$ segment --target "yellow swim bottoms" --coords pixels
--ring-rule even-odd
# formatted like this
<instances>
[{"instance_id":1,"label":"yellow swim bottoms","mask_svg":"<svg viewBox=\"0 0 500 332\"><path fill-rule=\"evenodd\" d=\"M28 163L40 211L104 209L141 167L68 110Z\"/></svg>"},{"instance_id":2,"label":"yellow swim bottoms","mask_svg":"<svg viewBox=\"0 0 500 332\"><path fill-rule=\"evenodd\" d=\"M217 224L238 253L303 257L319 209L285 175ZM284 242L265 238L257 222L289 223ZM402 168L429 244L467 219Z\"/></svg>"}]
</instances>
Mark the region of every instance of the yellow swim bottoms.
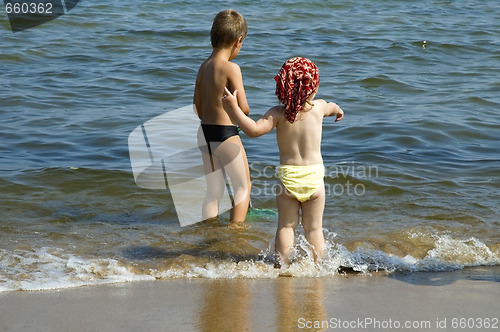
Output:
<instances>
[{"instance_id":1,"label":"yellow swim bottoms","mask_svg":"<svg viewBox=\"0 0 500 332\"><path fill-rule=\"evenodd\" d=\"M301 166L291 165L279 165L276 170L279 178L287 190L294 195L297 200L301 202L307 201L320 187L323 183L325 172L324 164L318 164L316 165Z\"/></svg>"}]
</instances>

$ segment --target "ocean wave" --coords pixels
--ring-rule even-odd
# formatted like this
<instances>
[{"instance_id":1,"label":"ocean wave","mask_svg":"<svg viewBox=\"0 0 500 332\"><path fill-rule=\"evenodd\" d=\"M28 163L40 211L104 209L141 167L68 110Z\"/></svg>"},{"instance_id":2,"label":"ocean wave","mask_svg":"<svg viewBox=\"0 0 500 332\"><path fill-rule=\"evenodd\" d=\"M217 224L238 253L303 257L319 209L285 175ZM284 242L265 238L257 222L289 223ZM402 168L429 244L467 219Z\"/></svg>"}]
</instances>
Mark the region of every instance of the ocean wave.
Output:
<instances>
[{"instance_id":1,"label":"ocean wave","mask_svg":"<svg viewBox=\"0 0 500 332\"><path fill-rule=\"evenodd\" d=\"M72 254L60 248L45 247L34 250L0 250L0 292L20 290L29 291L60 289L95 285L164 279L191 278L222 279L247 278L277 278L281 276L298 277L319 277L339 275L350 271L370 276L373 272L384 271L388 273L401 272L405 273L447 271L479 266L491 266L500 265L500 250L494 251L481 241L475 238L457 239L449 235L434 235L430 237L433 241L433 246L421 259L408 254L402 257L379 250L359 247L351 251L335 241L337 234L325 230L326 238L326 255L322 262L313 262L313 254L304 236L298 234L291 265L275 266L276 260L270 248L256 255L239 259L232 255L222 256L180 254L174 258L166 259L160 255L159 262L153 263L149 260L125 260L121 258L106 258L84 257ZM409 233L408 237L417 241L429 240L428 235L420 233Z\"/></svg>"}]
</instances>

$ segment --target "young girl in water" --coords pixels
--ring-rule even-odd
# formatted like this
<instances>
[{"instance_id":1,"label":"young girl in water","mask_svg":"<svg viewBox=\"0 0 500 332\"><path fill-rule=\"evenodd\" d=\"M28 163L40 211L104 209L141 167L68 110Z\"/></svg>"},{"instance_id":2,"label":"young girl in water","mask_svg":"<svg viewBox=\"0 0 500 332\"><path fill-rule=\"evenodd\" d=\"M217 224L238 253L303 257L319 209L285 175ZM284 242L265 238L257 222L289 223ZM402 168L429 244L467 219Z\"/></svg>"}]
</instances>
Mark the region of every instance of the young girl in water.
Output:
<instances>
[{"instance_id":1,"label":"young girl in water","mask_svg":"<svg viewBox=\"0 0 500 332\"><path fill-rule=\"evenodd\" d=\"M307 58L297 57L285 62L275 79L276 83L276 94L282 105L272 107L256 122L245 115L238 105L236 89L233 94L226 88L226 94L223 98L223 108L248 136L257 137L269 132L275 127L280 157L280 164L277 168L278 177L276 195L279 216L275 242L275 250L287 264L293 251L294 239L294 231L299 223L300 213L306 238L313 248L315 260L322 257L324 249L324 239L322 227L322 221L325 202L324 177L325 172L321 152L321 143L323 118L327 116L335 116L337 122L343 118L344 112L337 104L314 98L318 90L319 82L319 73L315 64Z\"/></svg>"}]
</instances>

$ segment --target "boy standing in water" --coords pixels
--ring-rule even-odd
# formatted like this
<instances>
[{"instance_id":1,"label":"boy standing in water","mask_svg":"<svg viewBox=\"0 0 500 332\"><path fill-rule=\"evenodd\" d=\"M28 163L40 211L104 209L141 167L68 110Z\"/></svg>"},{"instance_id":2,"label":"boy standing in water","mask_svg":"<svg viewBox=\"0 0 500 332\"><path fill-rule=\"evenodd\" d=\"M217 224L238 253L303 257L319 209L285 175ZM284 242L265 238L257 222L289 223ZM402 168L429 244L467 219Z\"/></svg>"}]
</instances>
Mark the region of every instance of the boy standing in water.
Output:
<instances>
[{"instance_id":1,"label":"boy standing in water","mask_svg":"<svg viewBox=\"0 0 500 332\"><path fill-rule=\"evenodd\" d=\"M207 191L202 210L203 219L215 218L219 213L219 205L225 192L225 173L229 176L233 190L233 207L231 211L231 226L241 226L245 220L248 209L251 189L248 163L245 151L239 136L237 127L224 110L221 101L225 88L239 91L235 102L244 114L248 115L249 109L244 90L241 71L238 65L231 61L238 55L247 33L247 23L243 16L234 10L225 10L218 13L214 19L210 35L213 50L211 54L200 66L196 80L193 101L196 112L201 121L201 127L203 135L198 135L207 182Z\"/></svg>"},{"instance_id":2,"label":"boy standing in water","mask_svg":"<svg viewBox=\"0 0 500 332\"><path fill-rule=\"evenodd\" d=\"M272 107L256 122L249 118L238 105L239 91L232 93L226 88L226 94L223 98L223 106L230 116L241 128L246 134L252 137L257 137L269 132L276 127L276 134L280 157L280 164L277 169L278 180L276 194L279 217L275 243L275 249L287 263L293 250L295 228L298 226L300 211L302 214L302 223L306 238L313 248L315 260L322 257L324 249L324 239L322 227L322 221L325 202L324 177L325 172L321 152L322 123L325 116L335 116L337 122L343 118L344 112L337 104L320 99L314 100L319 84L319 73L315 64L308 59L297 57L285 62L276 78L276 94L279 100L283 105Z\"/></svg>"}]
</instances>

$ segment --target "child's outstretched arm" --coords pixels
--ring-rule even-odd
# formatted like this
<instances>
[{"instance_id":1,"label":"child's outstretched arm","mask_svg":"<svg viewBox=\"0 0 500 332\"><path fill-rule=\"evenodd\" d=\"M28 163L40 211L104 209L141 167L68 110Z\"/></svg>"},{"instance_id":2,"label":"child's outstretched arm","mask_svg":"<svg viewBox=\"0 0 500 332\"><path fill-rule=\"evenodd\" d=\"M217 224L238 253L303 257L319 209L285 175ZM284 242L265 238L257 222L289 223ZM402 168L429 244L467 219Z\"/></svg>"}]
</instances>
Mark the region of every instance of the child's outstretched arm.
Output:
<instances>
[{"instance_id":1,"label":"child's outstretched arm","mask_svg":"<svg viewBox=\"0 0 500 332\"><path fill-rule=\"evenodd\" d=\"M336 117L335 122L340 121L344 116L344 112L337 104L332 102L328 102L326 105L326 109L325 116L334 116Z\"/></svg>"},{"instance_id":2,"label":"child's outstretched arm","mask_svg":"<svg viewBox=\"0 0 500 332\"><path fill-rule=\"evenodd\" d=\"M275 126L279 115L275 107L274 107L269 110L256 122L244 114L244 113L238 105L237 96L237 90L235 90L233 95L226 87L225 89L226 95L222 99L222 103L225 110L229 115L233 121L235 121L246 134L251 137L258 137L271 131Z\"/></svg>"}]
</instances>

